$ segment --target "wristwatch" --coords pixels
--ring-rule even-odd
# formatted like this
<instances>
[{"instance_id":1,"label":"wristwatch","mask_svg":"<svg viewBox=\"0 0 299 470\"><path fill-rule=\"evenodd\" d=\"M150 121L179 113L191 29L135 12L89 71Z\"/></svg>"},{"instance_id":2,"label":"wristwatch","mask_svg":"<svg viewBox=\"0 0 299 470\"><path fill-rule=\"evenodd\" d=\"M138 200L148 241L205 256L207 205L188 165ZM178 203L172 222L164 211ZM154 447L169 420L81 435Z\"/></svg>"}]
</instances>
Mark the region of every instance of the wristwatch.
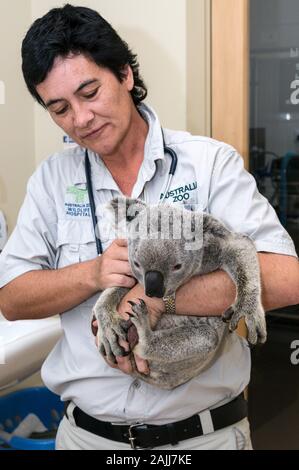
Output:
<instances>
[{"instance_id":1,"label":"wristwatch","mask_svg":"<svg viewBox=\"0 0 299 470\"><path fill-rule=\"evenodd\" d=\"M175 292L169 296L163 297L163 299L165 307L165 313L168 314L174 314L176 313L175 302Z\"/></svg>"}]
</instances>

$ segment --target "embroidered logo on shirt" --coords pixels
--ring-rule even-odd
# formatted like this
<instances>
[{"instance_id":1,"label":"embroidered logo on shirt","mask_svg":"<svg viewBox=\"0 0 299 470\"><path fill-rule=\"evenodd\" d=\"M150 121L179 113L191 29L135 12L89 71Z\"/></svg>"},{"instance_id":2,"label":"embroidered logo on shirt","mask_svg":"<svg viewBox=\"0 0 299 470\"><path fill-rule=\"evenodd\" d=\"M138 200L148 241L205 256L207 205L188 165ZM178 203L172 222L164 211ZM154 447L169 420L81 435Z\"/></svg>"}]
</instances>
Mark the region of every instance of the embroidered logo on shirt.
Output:
<instances>
[{"instance_id":1,"label":"embroidered logo on shirt","mask_svg":"<svg viewBox=\"0 0 299 470\"><path fill-rule=\"evenodd\" d=\"M71 194L75 196L75 202L77 203L81 203L85 202L85 199L87 195L87 189L85 189L77 188L76 186L72 186L67 188L67 194Z\"/></svg>"},{"instance_id":2,"label":"embroidered logo on shirt","mask_svg":"<svg viewBox=\"0 0 299 470\"><path fill-rule=\"evenodd\" d=\"M66 191L66 196L65 207L67 216L76 217L90 217L90 205L88 199L88 193L87 189L78 188L75 186L69 186Z\"/></svg>"},{"instance_id":3,"label":"embroidered logo on shirt","mask_svg":"<svg viewBox=\"0 0 299 470\"><path fill-rule=\"evenodd\" d=\"M166 201L169 198L173 198L171 202L183 202L189 200L190 196L190 192L196 189L197 189L197 182L195 181L193 182L179 187L171 190L166 193L165 198ZM162 199L164 194L162 192L160 195L160 199Z\"/></svg>"}]
</instances>

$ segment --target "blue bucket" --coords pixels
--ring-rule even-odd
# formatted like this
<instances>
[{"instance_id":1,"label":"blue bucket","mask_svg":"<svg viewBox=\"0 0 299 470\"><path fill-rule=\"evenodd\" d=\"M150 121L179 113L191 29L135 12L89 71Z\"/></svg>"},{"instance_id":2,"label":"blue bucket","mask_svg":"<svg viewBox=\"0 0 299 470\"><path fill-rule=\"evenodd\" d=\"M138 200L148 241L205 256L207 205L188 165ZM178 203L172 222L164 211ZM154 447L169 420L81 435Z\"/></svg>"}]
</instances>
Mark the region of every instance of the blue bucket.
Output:
<instances>
[{"instance_id":1,"label":"blue bucket","mask_svg":"<svg viewBox=\"0 0 299 470\"><path fill-rule=\"evenodd\" d=\"M54 432L54 435L63 416L63 402L61 402L60 397L51 392L45 387L35 387L20 390L4 396L0 397L0 429L9 433L11 433L28 414L33 413L39 418L47 429ZM33 439L14 436L9 443L9 447L0 439L0 450L55 450L55 437Z\"/></svg>"}]
</instances>

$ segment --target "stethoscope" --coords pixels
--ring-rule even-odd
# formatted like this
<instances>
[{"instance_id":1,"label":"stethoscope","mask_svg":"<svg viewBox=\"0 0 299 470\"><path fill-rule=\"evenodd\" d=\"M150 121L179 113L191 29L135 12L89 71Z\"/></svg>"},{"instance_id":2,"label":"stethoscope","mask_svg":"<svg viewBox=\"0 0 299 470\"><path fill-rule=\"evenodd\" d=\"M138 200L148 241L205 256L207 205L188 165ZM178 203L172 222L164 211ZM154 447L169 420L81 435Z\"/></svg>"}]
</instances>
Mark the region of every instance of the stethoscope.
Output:
<instances>
[{"instance_id":1,"label":"stethoscope","mask_svg":"<svg viewBox=\"0 0 299 470\"><path fill-rule=\"evenodd\" d=\"M90 163L88 155L88 148L85 151L85 165L86 183L88 194L93 225L95 236L96 246L98 255L103 253L102 243L100 239L97 235L97 230L98 218L96 214L94 195L92 185L91 170ZM177 156L176 152L165 144L164 134L162 129L161 129L163 141L163 146L164 154L169 154L171 158L171 163L169 171L168 176L164 189L162 193L162 197L158 203L162 203L164 200L170 187L172 179L175 173L177 165Z\"/></svg>"}]
</instances>

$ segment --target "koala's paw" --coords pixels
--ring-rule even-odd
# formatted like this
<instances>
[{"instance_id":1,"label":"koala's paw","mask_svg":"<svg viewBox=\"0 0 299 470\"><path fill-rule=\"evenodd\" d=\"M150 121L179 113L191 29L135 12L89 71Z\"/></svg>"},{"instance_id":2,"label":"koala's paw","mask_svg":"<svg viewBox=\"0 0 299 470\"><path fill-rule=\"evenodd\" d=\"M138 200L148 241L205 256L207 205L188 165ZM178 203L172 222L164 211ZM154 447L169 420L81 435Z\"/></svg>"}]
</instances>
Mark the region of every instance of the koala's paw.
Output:
<instances>
[{"instance_id":1,"label":"koala's paw","mask_svg":"<svg viewBox=\"0 0 299 470\"><path fill-rule=\"evenodd\" d=\"M129 326L132 322L128 322L122 319L110 318L108 314L106 316L93 313L94 317L98 323L98 329L96 333L99 352L113 363L117 363L116 356L124 356L128 354L122 346L119 345L119 340L127 341L127 333Z\"/></svg>"},{"instance_id":2,"label":"koala's paw","mask_svg":"<svg viewBox=\"0 0 299 470\"><path fill-rule=\"evenodd\" d=\"M145 303L143 299L139 299L140 303L135 303L131 301L128 302L131 304L131 308L132 312L126 312L129 314L131 321L136 327L137 330L139 334L140 337L140 331L146 332L151 331L149 320L148 311Z\"/></svg>"},{"instance_id":3,"label":"koala's paw","mask_svg":"<svg viewBox=\"0 0 299 470\"><path fill-rule=\"evenodd\" d=\"M261 305L253 314L245 316L245 322L247 327L248 333L248 342L253 345L260 343L265 343L267 336L266 323L265 314Z\"/></svg>"},{"instance_id":4,"label":"koala's paw","mask_svg":"<svg viewBox=\"0 0 299 470\"><path fill-rule=\"evenodd\" d=\"M267 336L265 314L263 309L261 305L254 310L250 313L244 314L243 310L239 310L234 307L236 306L231 306L222 316L223 321L229 324L229 331L231 332L236 329L241 318L244 318L247 329L247 337L249 344L254 345L258 343L265 343Z\"/></svg>"}]
</instances>

